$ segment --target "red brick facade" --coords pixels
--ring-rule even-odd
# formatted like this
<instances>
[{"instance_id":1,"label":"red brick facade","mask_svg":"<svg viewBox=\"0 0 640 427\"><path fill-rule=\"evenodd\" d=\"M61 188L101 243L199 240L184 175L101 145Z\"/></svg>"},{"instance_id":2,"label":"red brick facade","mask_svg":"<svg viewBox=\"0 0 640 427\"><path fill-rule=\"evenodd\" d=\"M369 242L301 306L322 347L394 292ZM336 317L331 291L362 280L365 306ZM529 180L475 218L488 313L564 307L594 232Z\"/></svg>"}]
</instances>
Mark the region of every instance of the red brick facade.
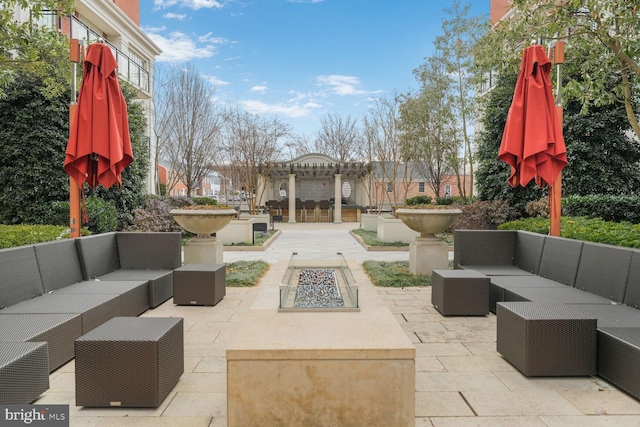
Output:
<instances>
[{"instance_id":1,"label":"red brick facade","mask_svg":"<svg viewBox=\"0 0 640 427\"><path fill-rule=\"evenodd\" d=\"M139 0L112 0L136 25L140 26L140 4Z\"/></svg>"},{"instance_id":2,"label":"red brick facade","mask_svg":"<svg viewBox=\"0 0 640 427\"><path fill-rule=\"evenodd\" d=\"M500 20L510 9L512 5L512 0L490 0L490 20L493 25Z\"/></svg>"}]
</instances>

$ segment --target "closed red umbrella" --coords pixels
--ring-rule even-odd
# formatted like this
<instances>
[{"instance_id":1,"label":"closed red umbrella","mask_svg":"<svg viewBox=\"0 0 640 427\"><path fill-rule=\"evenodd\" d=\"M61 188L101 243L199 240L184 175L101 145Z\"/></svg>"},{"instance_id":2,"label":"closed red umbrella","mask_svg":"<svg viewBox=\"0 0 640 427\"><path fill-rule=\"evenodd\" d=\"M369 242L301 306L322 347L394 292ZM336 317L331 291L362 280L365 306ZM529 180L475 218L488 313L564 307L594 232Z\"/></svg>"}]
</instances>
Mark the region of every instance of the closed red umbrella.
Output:
<instances>
[{"instance_id":1,"label":"closed red umbrella","mask_svg":"<svg viewBox=\"0 0 640 427\"><path fill-rule=\"evenodd\" d=\"M133 160L133 155L130 138L126 104L116 76L117 63L110 48L103 43L95 43L89 46L84 62L82 87L79 94L76 115L72 122L64 166L64 170L76 181L79 188L86 182L93 189L100 183L107 188L115 184L121 186L121 173Z\"/></svg>"},{"instance_id":2,"label":"closed red umbrella","mask_svg":"<svg viewBox=\"0 0 640 427\"><path fill-rule=\"evenodd\" d=\"M519 74L515 89L514 96L508 115L498 157L512 167L508 183L513 187L520 185L524 187L534 178L538 186L552 185L567 163L566 148L562 132L562 124L555 107L550 76L551 62L542 46L534 45L524 50Z\"/></svg>"}]
</instances>

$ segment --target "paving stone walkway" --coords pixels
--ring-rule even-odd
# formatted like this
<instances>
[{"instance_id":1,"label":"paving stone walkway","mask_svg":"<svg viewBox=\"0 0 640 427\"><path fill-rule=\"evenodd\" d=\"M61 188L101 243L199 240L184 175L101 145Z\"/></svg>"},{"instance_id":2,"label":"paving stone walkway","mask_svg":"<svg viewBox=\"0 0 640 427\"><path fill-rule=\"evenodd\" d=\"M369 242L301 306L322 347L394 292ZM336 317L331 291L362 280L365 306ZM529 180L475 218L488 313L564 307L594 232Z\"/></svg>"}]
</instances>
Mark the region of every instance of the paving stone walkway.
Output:
<instances>
[{"instance_id":1,"label":"paving stone walkway","mask_svg":"<svg viewBox=\"0 0 640 427\"><path fill-rule=\"evenodd\" d=\"M640 426L640 402L598 377L560 378L526 378L495 352L496 318L493 314L481 317L443 317L430 305L430 288L374 288L377 293L417 348L416 366L415 423L417 427L502 427L537 426L541 427ZM118 426L217 427L226 426L226 348L251 307L260 303L262 285L278 283L283 274L292 251L323 253L342 252L350 263L360 286L373 287L358 264L367 259L408 259L408 252L367 252L349 236L348 231L358 224L314 226L299 224L281 224L282 234L266 252L225 252L225 262L243 259L264 259L272 264L258 288L228 288L226 297L214 307L187 307L174 305L172 299L143 316L177 316L185 318L185 374L158 409L135 409L113 408L95 409L76 407L74 403L75 378L73 360L50 375L51 387L36 404L70 404L70 426Z\"/></svg>"}]
</instances>

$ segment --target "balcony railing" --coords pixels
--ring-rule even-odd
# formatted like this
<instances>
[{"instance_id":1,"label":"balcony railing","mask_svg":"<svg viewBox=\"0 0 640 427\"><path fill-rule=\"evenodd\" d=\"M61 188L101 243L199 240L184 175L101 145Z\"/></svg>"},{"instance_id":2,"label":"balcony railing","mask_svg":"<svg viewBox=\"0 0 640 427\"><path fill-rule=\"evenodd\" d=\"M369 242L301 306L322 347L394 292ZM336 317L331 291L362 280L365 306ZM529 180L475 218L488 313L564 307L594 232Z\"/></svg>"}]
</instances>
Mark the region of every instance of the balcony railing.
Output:
<instances>
[{"instance_id":1,"label":"balcony railing","mask_svg":"<svg viewBox=\"0 0 640 427\"><path fill-rule=\"evenodd\" d=\"M150 90L151 78L150 73L146 67L140 64L113 45L107 40L75 16L63 16L52 10L49 14L51 26L65 33L71 38L82 40L88 47L88 44L99 41L110 47L118 64L118 75L138 89L148 95L150 95Z\"/></svg>"}]
</instances>

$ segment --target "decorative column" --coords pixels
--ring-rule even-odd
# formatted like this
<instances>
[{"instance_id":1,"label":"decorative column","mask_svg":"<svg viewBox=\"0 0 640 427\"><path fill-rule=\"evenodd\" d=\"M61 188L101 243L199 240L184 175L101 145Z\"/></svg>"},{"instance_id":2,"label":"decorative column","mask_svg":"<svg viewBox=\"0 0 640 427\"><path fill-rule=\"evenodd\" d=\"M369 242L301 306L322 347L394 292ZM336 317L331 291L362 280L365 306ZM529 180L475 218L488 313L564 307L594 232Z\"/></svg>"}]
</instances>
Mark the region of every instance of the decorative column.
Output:
<instances>
[{"instance_id":1,"label":"decorative column","mask_svg":"<svg viewBox=\"0 0 640 427\"><path fill-rule=\"evenodd\" d=\"M341 216L341 205L342 195L341 188L342 190L341 174L334 174L335 181L334 200L334 223L342 223Z\"/></svg>"},{"instance_id":2,"label":"decorative column","mask_svg":"<svg viewBox=\"0 0 640 427\"><path fill-rule=\"evenodd\" d=\"M267 178L264 174L259 174L258 177L255 201L255 207L257 210L266 204L266 192Z\"/></svg>"},{"instance_id":3,"label":"decorative column","mask_svg":"<svg viewBox=\"0 0 640 427\"><path fill-rule=\"evenodd\" d=\"M295 211L296 205L295 201L296 197L295 180L296 174L289 174L289 201L288 206L289 212L289 216L288 223L296 223L295 216L296 212Z\"/></svg>"}]
</instances>

